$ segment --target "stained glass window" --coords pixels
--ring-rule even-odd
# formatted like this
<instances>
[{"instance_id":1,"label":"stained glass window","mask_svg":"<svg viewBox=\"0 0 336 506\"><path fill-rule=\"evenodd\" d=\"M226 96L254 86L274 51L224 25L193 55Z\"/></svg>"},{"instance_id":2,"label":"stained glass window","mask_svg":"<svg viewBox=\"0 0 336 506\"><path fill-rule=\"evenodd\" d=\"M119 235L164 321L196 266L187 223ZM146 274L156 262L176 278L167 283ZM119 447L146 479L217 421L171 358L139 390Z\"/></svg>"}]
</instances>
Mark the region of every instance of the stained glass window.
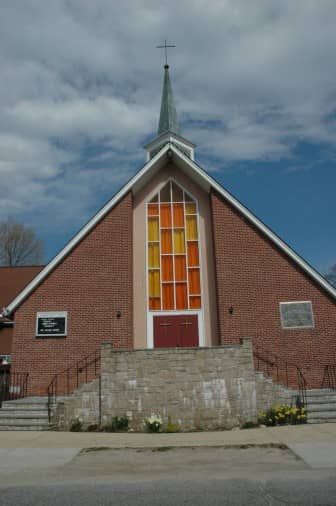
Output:
<instances>
[{"instance_id":1,"label":"stained glass window","mask_svg":"<svg viewBox=\"0 0 336 506\"><path fill-rule=\"evenodd\" d=\"M193 197L175 182L169 181L151 200L147 205L147 245L149 310L154 311L201 309L201 290L199 256L199 241L197 203Z\"/></svg>"}]
</instances>

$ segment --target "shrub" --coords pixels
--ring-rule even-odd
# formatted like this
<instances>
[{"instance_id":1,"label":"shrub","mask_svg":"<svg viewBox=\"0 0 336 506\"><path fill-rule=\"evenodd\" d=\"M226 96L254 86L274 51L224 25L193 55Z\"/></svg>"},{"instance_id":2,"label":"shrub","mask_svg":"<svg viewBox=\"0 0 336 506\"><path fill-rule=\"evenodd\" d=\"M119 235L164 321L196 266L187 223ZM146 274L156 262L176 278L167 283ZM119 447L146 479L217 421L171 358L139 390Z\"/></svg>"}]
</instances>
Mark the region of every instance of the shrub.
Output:
<instances>
[{"instance_id":1,"label":"shrub","mask_svg":"<svg viewBox=\"0 0 336 506\"><path fill-rule=\"evenodd\" d=\"M153 433L157 433L161 431L162 429L162 418L158 415L152 414L152 415L144 420L144 424L146 428L147 431Z\"/></svg>"},{"instance_id":2,"label":"shrub","mask_svg":"<svg viewBox=\"0 0 336 506\"><path fill-rule=\"evenodd\" d=\"M70 429L68 429L72 432L78 432L82 431L83 425L83 420L78 416L76 416L76 417L72 419L70 425Z\"/></svg>"},{"instance_id":3,"label":"shrub","mask_svg":"<svg viewBox=\"0 0 336 506\"><path fill-rule=\"evenodd\" d=\"M167 433L177 433L181 431L181 428L179 424L177 423L173 423L170 416L168 418L168 423L163 426L162 432Z\"/></svg>"},{"instance_id":4,"label":"shrub","mask_svg":"<svg viewBox=\"0 0 336 506\"><path fill-rule=\"evenodd\" d=\"M258 418L259 423L267 426L271 426L293 424L293 425L305 423L307 422L307 415L304 407L292 407L285 404L281 404L274 407L275 408L271 408L264 412L259 413Z\"/></svg>"},{"instance_id":5,"label":"shrub","mask_svg":"<svg viewBox=\"0 0 336 506\"><path fill-rule=\"evenodd\" d=\"M102 428L106 432L115 432L128 430L129 424L128 416L124 415L122 416L116 416L112 417L110 423L109 423Z\"/></svg>"}]
</instances>

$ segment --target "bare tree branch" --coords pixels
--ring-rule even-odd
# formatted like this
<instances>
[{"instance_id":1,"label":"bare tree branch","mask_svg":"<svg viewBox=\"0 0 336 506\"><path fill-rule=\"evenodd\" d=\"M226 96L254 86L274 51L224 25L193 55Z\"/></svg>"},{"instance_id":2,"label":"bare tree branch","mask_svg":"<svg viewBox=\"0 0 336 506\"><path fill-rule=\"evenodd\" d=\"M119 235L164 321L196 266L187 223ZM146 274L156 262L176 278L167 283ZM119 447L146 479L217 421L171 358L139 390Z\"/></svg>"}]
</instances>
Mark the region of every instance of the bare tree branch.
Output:
<instances>
[{"instance_id":1,"label":"bare tree branch","mask_svg":"<svg viewBox=\"0 0 336 506\"><path fill-rule=\"evenodd\" d=\"M5 222L0 223L0 265L16 266L20 265L39 264L43 261L43 243L37 238L33 229L9 219Z\"/></svg>"}]
</instances>

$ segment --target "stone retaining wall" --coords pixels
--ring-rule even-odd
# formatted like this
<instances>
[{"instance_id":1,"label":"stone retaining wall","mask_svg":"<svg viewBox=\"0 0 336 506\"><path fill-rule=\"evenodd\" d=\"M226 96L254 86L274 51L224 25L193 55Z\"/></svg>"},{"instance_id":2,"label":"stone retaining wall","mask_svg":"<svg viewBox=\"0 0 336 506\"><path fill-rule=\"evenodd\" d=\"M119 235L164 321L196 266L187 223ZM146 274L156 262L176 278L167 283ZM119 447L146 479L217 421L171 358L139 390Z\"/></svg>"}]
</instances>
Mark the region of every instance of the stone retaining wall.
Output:
<instances>
[{"instance_id":1,"label":"stone retaining wall","mask_svg":"<svg viewBox=\"0 0 336 506\"><path fill-rule=\"evenodd\" d=\"M143 420L153 413L161 415L165 423L170 418L172 422L180 424L182 430L202 430L228 429L248 421L256 421L258 411L277 402L289 394L285 389L274 384L260 374L255 373L253 361L252 342L250 338L243 338L240 345L205 348L163 349L122 351L113 349L111 343L102 344L101 357L101 382L96 380L82 387L58 409L58 425L63 428L67 428L72 418L80 415L85 425L101 422L105 425L114 416L128 415L133 430L143 430ZM99 416L99 397L101 407Z\"/></svg>"}]
</instances>

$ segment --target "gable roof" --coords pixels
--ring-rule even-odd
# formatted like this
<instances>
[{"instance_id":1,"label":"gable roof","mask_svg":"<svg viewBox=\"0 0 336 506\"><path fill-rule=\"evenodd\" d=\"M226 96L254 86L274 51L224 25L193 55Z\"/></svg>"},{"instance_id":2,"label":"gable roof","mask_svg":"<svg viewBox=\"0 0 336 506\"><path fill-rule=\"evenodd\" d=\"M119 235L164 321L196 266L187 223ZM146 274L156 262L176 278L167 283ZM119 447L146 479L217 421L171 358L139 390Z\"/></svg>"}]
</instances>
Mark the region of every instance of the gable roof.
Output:
<instances>
[{"instance_id":1,"label":"gable roof","mask_svg":"<svg viewBox=\"0 0 336 506\"><path fill-rule=\"evenodd\" d=\"M137 193L165 163L173 158L176 165L197 183L207 192L212 188L226 200L260 231L267 237L295 263L323 288L330 295L336 300L336 289L322 276L260 220L219 183L192 160L184 155L174 144L168 143L150 160L101 208L65 246L10 303L4 311L4 315L11 314L73 249L126 194L130 191Z\"/></svg>"}]
</instances>

